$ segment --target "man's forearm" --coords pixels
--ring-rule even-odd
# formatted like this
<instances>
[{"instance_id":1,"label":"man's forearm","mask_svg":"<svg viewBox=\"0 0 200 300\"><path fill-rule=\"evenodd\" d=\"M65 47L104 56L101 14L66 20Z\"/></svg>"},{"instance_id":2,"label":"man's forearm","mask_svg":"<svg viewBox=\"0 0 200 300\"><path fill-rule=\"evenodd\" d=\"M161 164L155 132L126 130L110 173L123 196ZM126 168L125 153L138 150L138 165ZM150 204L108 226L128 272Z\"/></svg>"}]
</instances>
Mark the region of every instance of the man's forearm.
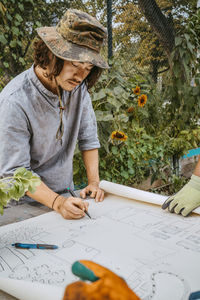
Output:
<instances>
[{"instance_id":1,"label":"man's forearm","mask_svg":"<svg viewBox=\"0 0 200 300\"><path fill-rule=\"evenodd\" d=\"M41 183L38 187L37 187L35 192L34 193L26 192L26 195L41 203L50 208L52 208L52 205L55 198L58 194L56 193L52 190L46 185L42 182ZM54 209L56 208L56 202L55 204Z\"/></svg>"},{"instance_id":2,"label":"man's forearm","mask_svg":"<svg viewBox=\"0 0 200 300\"><path fill-rule=\"evenodd\" d=\"M84 163L86 170L88 180L88 184L92 184L90 183L95 182L99 183L99 162L98 153L98 149L91 149L93 150L88 150L82 151L82 155Z\"/></svg>"}]
</instances>

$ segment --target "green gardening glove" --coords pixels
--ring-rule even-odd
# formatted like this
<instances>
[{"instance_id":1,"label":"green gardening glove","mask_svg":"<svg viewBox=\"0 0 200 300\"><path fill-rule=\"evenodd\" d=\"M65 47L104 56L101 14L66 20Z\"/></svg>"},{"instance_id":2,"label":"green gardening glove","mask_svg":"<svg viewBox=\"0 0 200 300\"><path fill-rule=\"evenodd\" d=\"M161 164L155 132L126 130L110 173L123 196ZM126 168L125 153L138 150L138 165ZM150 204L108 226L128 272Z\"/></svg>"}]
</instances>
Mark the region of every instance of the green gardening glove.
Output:
<instances>
[{"instance_id":1,"label":"green gardening glove","mask_svg":"<svg viewBox=\"0 0 200 300\"><path fill-rule=\"evenodd\" d=\"M200 177L195 175L192 175L190 181L176 194L170 197L166 200L162 206L163 209L166 209L168 206L168 210L172 213L180 214L184 216L184 217L189 215L194 209L200 206Z\"/></svg>"}]
</instances>

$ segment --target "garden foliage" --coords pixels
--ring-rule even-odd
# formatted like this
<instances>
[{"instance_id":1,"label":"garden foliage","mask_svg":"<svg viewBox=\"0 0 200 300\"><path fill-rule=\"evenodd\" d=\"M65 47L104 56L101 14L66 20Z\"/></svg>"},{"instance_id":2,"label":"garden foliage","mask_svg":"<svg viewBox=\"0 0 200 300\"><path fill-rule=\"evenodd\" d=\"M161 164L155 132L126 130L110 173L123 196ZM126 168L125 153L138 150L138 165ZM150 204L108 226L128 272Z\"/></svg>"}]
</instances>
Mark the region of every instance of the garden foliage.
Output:
<instances>
[{"instance_id":1,"label":"garden foliage","mask_svg":"<svg viewBox=\"0 0 200 300\"><path fill-rule=\"evenodd\" d=\"M166 168L168 175L173 173L172 166L172 156L179 158L186 153L190 149L198 147L200 140L200 129L199 125L200 113L200 97L199 72L198 68L199 64L198 52L199 46L199 12L189 21L185 32L176 37L174 50L171 56L170 69L167 73L160 78L161 83L155 84L150 75L136 68L133 63L130 68L130 63L120 57L110 62L111 68L103 74L98 83L91 92L94 107L98 123L99 136L101 141L100 158L100 174L103 179L130 185L135 186L151 175L152 183L156 178L161 178L167 182ZM128 137L126 142L113 141L110 137L113 130L122 130ZM80 174L84 174L79 160L80 156L76 154L75 163L76 182L85 181L85 177L80 178ZM147 102L143 106L139 105L138 98L142 94L147 96ZM136 86L140 86L140 95L133 94ZM176 185L180 188L180 183ZM78 166L79 172L76 171ZM174 178L175 182L178 180Z\"/></svg>"}]
</instances>

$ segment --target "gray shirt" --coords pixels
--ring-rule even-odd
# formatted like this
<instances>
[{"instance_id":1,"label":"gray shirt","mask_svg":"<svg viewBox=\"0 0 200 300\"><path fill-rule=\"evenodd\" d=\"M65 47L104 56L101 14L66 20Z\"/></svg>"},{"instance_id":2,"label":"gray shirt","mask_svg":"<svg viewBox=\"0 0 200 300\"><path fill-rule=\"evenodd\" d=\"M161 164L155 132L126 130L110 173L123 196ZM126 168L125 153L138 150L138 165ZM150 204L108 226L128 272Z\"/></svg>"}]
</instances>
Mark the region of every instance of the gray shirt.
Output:
<instances>
[{"instance_id":1,"label":"gray shirt","mask_svg":"<svg viewBox=\"0 0 200 300\"><path fill-rule=\"evenodd\" d=\"M12 174L15 169L19 167L24 167L39 175L45 184L53 190L57 192L61 191L67 187L73 187L73 156L77 141L80 150L90 150L100 147L97 132L96 120L90 97L85 84L83 84L71 92L63 91L62 100L65 107L63 113L64 133L62 139L62 146L60 141L56 139L56 133L58 129L60 121L59 114L59 101L58 96L46 89L36 76L33 66L16 77L4 88L0 94L0 176L6 176Z\"/></svg>"}]
</instances>

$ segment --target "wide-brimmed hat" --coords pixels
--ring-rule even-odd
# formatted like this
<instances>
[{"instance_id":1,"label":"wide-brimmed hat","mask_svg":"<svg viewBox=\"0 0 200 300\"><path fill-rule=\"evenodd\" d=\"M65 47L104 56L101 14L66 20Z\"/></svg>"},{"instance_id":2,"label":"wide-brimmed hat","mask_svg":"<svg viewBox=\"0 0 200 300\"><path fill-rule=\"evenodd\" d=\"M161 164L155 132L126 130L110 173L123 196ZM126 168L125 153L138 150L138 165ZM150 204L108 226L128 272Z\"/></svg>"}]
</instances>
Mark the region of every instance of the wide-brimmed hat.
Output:
<instances>
[{"instance_id":1,"label":"wide-brimmed hat","mask_svg":"<svg viewBox=\"0 0 200 300\"><path fill-rule=\"evenodd\" d=\"M64 60L86 62L92 63L92 64L101 68L109 68L107 62L101 57L100 52L102 46L107 37L107 32L106 28L99 23L95 18L86 13L79 10L73 9L68 9L62 18L59 22L56 27L43 27L37 28L37 33L54 55Z\"/></svg>"}]
</instances>

